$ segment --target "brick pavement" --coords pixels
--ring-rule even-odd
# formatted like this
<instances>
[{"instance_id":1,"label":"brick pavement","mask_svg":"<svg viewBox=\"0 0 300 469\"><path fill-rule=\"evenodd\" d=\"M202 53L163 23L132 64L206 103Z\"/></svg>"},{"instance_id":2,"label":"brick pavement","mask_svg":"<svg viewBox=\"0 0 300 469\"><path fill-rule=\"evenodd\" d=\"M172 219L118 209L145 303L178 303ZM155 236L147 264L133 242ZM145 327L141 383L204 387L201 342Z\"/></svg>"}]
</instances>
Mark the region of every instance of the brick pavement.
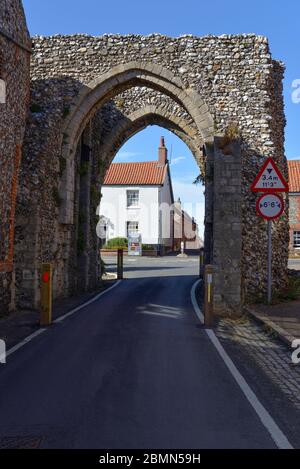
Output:
<instances>
[{"instance_id":1,"label":"brick pavement","mask_svg":"<svg viewBox=\"0 0 300 469\"><path fill-rule=\"evenodd\" d=\"M245 351L254 359L257 365L265 372L272 382L279 386L281 390L284 394L299 411L300 409L300 364L296 365L292 363L291 355L294 350L279 340L272 329L258 324L250 318L245 316L238 320L224 319L220 320L216 329L217 336L222 340L229 341L240 346Z\"/></svg>"}]
</instances>

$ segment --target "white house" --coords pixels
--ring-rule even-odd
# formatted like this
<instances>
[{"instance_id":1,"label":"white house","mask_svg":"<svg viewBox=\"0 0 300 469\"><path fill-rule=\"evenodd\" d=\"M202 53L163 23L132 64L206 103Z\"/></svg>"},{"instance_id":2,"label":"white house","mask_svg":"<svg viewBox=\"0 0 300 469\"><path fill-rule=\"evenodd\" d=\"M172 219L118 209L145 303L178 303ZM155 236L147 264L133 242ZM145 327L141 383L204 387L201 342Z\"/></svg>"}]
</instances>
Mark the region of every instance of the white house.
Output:
<instances>
[{"instance_id":1,"label":"white house","mask_svg":"<svg viewBox=\"0 0 300 469\"><path fill-rule=\"evenodd\" d=\"M107 171L101 191L102 195L100 207L100 217L103 226L102 235L106 240L116 237L128 237L129 232L136 232L141 234L143 244L150 245L162 254L173 249L174 239L174 221L173 206L174 200L166 147L163 136L161 137L157 161L126 163L113 163Z\"/></svg>"}]
</instances>

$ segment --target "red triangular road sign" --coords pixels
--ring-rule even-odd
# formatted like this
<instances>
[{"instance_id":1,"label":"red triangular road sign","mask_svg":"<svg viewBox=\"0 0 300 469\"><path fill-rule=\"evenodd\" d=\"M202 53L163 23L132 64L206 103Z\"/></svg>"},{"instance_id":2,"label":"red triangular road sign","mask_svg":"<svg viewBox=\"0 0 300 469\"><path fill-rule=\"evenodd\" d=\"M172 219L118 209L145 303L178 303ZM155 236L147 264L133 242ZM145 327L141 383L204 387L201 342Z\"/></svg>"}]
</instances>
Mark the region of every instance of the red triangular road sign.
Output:
<instances>
[{"instance_id":1,"label":"red triangular road sign","mask_svg":"<svg viewBox=\"0 0 300 469\"><path fill-rule=\"evenodd\" d=\"M252 185L251 186L251 190L254 192L288 192L289 190L288 185L283 176L281 172L271 157L269 157L264 163L259 172Z\"/></svg>"}]
</instances>

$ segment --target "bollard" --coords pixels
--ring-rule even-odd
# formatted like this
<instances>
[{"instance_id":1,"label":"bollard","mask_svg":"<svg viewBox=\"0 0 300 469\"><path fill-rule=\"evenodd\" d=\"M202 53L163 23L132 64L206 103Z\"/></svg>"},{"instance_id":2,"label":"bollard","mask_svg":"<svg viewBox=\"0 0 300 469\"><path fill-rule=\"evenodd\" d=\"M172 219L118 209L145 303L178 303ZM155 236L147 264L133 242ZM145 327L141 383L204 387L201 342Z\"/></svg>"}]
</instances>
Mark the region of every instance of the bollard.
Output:
<instances>
[{"instance_id":1,"label":"bollard","mask_svg":"<svg viewBox=\"0 0 300 469\"><path fill-rule=\"evenodd\" d=\"M184 241L181 241L180 245L181 247L181 254L184 254Z\"/></svg>"},{"instance_id":2,"label":"bollard","mask_svg":"<svg viewBox=\"0 0 300 469\"><path fill-rule=\"evenodd\" d=\"M43 263L41 269L41 305L40 326L47 326L51 325L52 319L52 265L48 263Z\"/></svg>"},{"instance_id":3,"label":"bollard","mask_svg":"<svg viewBox=\"0 0 300 469\"><path fill-rule=\"evenodd\" d=\"M211 265L206 265L204 269L204 285L205 289L204 308L204 323L206 327L211 328L213 325L213 266Z\"/></svg>"},{"instance_id":4,"label":"bollard","mask_svg":"<svg viewBox=\"0 0 300 469\"><path fill-rule=\"evenodd\" d=\"M117 279L123 279L123 249L118 249L117 254Z\"/></svg>"},{"instance_id":5,"label":"bollard","mask_svg":"<svg viewBox=\"0 0 300 469\"><path fill-rule=\"evenodd\" d=\"M204 249L202 248L200 248L199 265L199 276L202 280L204 276Z\"/></svg>"}]
</instances>

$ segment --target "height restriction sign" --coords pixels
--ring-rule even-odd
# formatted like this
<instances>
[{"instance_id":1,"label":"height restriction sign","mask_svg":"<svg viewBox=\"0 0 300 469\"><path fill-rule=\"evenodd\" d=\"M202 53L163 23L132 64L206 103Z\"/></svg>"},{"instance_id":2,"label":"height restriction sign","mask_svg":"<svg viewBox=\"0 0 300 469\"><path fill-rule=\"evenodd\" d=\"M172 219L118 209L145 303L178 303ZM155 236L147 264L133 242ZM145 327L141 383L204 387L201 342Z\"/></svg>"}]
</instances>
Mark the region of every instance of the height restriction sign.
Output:
<instances>
[{"instance_id":1,"label":"height restriction sign","mask_svg":"<svg viewBox=\"0 0 300 469\"><path fill-rule=\"evenodd\" d=\"M257 213L261 216L267 220L273 220L277 218L282 215L284 208L284 202L281 196L277 194L271 194L263 194L257 199L256 206Z\"/></svg>"},{"instance_id":2,"label":"height restriction sign","mask_svg":"<svg viewBox=\"0 0 300 469\"><path fill-rule=\"evenodd\" d=\"M281 172L275 163L272 158L268 158L263 165L260 170L251 187L252 192L264 192L268 193L275 192L288 192L288 185L283 176Z\"/></svg>"},{"instance_id":3,"label":"height restriction sign","mask_svg":"<svg viewBox=\"0 0 300 469\"><path fill-rule=\"evenodd\" d=\"M279 169L271 157L269 157L265 161L251 186L251 190L254 192L259 192L264 193L257 199L256 206L257 214L267 220L268 238L268 266L267 270L268 274L267 283L267 295L268 303L271 304L272 296L272 221L281 216L284 210L284 202L281 196L276 193L281 192L288 192L288 185Z\"/></svg>"}]
</instances>

